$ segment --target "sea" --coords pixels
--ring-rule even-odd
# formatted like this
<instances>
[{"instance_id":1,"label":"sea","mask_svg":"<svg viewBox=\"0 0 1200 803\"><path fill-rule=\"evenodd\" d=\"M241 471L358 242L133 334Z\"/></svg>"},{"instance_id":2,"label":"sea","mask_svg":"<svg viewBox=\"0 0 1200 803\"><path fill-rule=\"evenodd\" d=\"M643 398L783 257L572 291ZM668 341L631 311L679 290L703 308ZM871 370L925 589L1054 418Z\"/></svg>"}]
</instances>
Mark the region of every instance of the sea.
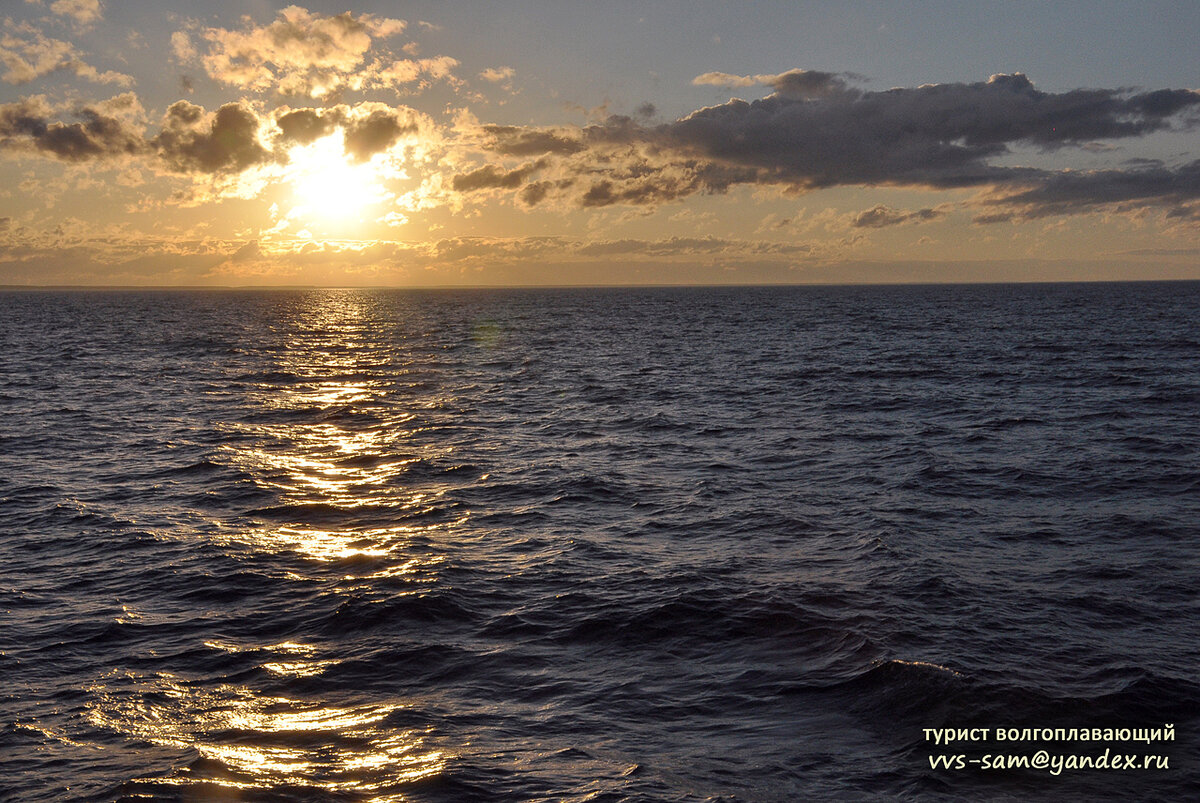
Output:
<instances>
[{"instance_id":1,"label":"sea","mask_svg":"<svg viewBox=\"0 0 1200 803\"><path fill-rule=\"evenodd\" d=\"M0 801L592 801L1200 801L1200 282L908 286L403 290L28 290L0 292Z\"/></svg>"}]
</instances>

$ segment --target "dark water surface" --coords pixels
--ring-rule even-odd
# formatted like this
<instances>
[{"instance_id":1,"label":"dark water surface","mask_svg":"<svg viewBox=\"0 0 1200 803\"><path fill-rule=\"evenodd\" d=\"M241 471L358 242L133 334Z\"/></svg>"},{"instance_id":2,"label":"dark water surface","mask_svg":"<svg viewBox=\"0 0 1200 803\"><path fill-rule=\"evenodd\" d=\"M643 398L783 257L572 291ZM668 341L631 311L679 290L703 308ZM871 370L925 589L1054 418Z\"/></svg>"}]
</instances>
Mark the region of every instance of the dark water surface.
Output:
<instances>
[{"instance_id":1,"label":"dark water surface","mask_svg":"<svg viewBox=\"0 0 1200 803\"><path fill-rule=\"evenodd\" d=\"M399 801L1200 800L1200 284L379 292L18 292L0 294L0 798L24 801L95 800ZM1104 751L1168 756L1166 769L931 769L930 755L1101 755ZM1174 741L926 741L924 728L1159 728L1172 724Z\"/></svg>"}]
</instances>

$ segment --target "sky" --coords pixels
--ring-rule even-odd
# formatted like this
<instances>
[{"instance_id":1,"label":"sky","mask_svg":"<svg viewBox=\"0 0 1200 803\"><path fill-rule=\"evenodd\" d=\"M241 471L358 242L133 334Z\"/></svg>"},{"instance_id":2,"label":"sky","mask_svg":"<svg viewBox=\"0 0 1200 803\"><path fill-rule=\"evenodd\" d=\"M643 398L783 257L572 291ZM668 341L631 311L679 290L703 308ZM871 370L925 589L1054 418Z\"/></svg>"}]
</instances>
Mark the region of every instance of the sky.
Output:
<instances>
[{"instance_id":1,"label":"sky","mask_svg":"<svg viewBox=\"0 0 1200 803\"><path fill-rule=\"evenodd\" d=\"M822 283L1200 279L1200 2L1055 2L383 2L285 4L244 0L7 0L0 8L0 285L197 286L439 286Z\"/></svg>"}]
</instances>

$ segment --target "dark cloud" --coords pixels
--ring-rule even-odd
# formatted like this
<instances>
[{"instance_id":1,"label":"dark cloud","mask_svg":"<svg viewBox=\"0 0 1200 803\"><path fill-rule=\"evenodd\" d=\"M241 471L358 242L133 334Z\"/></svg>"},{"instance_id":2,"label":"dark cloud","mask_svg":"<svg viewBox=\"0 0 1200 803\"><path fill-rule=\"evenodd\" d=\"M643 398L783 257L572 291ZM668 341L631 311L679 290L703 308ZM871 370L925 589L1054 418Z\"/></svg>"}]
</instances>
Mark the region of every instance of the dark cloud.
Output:
<instances>
[{"instance_id":1,"label":"dark cloud","mask_svg":"<svg viewBox=\"0 0 1200 803\"><path fill-rule=\"evenodd\" d=\"M658 240L624 239L593 242L581 245L575 249L577 254L589 256L638 255L652 257L681 257L714 254L795 256L811 253L812 247L806 244L754 241L707 236L703 237L672 237Z\"/></svg>"},{"instance_id":2,"label":"dark cloud","mask_svg":"<svg viewBox=\"0 0 1200 803\"><path fill-rule=\"evenodd\" d=\"M522 259L562 250L564 240L556 237L502 238L474 237L464 236L439 240L430 250L429 256L441 261L456 261L477 258L495 259L506 258L518 258Z\"/></svg>"},{"instance_id":3,"label":"dark cloud","mask_svg":"<svg viewBox=\"0 0 1200 803\"><path fill-rule=\"evenodd\" d=\"M522 203L529 207L535 206L546 198L553 186L552 182L544 181L527 184L521 191L520 196Z\"/></svg>"},{"instance_id":4,"label":"dark cloud","mask_svg":"<svg viewBox=\"0 0 1200 803\"><path fill-rule=\"evenodd\" d=\"M1177 206L1169 210L1166 215L1168 219L1176 219L1190 222L1195 221L1200 221L1200 203L1193 203L1195 204Z\"/></svg>"},{"instance_id":5,"label":"dark cloud","mask_svg":"<svg viewBox=\"0 0 1200 803\"><path fill-rule=\"evenodd\" d=\"M851 91L842 74L803 70L792 70L773 77L769 84L779 95L792 99L807 99L826 98Z\"/></svg>"},{"instance_id":6,"label":"dark cloud","mask_svg":"<svg viewBox=\"0 0 1200 803\"><path fill-rule=\"evenodd\" d=\"M575 200L583 207L656 204L698 193L720 193L737 184L768 184L799 192L837 186L900 186L943 189L981 187L1015 188L1011 201L1051 210L1050 202L1025 193L1064 196L1058 208L1139 199L1148 203L1169 203L1195 196L1188 170L1119 170L1086 178L1037 168L1004 166L999 160L1019 147L1095 149L1109 147L1106 142L1196 126L1200 92L1178 88L1149 91L1081 89L1058 93L1039 91L1024 74L996 75L983 82L942 84L868 92L849 86L854 75L795 70L774 75L740 76L712 73L696 78L696 83L729 86L765 85L775 92L754 102L736 99L699 110L674 122L653 126L628 116L612 116L602 123L577 130L485 125L482 147L504 156L547 156L563 175L572 176L584 187ZM867 211L855 225L869 227L933 219L937 210L898 213L884 208ZM526 203L540 202L550 188L514 188Z\"/></svg>"},{"instance_id":7,"label":"dark cloud","mask_svg":"<svg viewBox=\"0 0 1200 803\"><path fill-rule=\"evenodd\" d=\"M721 194L734 184L755 182L759 172L752 169L726 166L695 160L690 160L664 166L647 159L627 159L615 167L604 165L606 178L592 181L588 188L579 198L579 204L584 207L600 207L616 204L647 205L673 201L696 193ZM585 172L597 172L594 167Z\"/></svg>"},{"instance_id":8,"label":"dark cloud","mask_svg":"<svg viewBox=\"0 0 1200 803\"><path fill-rule=\"evenodd\" d=\"M52 112L43 99L35 97L22 99L16 102L0 105L0 134L6 138L26 136L34 136L48 126L47 116Z\"/></svg>"},{"instance_id":9,"label":"dark cloud","mask_svg":"<svg viewBox=\"0 0 1200 803\"><path fill-rule=\"evenodd\" d=\"M109 102L82 107L76 111L77 123L49 120L50 108L38 98L29 98L0 107L0 146L7 148L32 148L59 159L74 162L139 154L146 150L146 144L137 126L121 111L129 109L128 96L119 96Z\"/></svg>"},{"instance_id":10,"label":"dark cloud","mask_svg":"<svg viewBox=\"0 0 1200 803\"><path fill-rule=\"evenodd\" d=\"M79 112L82 122L66 124L60 123L51 124L37 138L38 147L62 159L78 161L100 156L129 155L140 153L144 148L144 142L139 132L130 130L124 121L104 115L90 108L84 108Z\"/></svg>"},{"instance_id":11,"label":"dark cloud","mask_svg":"<svg viewBox=\"0 0 1200 803\"><path fill-rule=\"evenodd\" d=\"M860 213L854 218L852 225L857 228L880 228L912 222L926 222L943 217L945 213L941 210L928 208L912 211L898 211L884 205L879 205Z\"/></svg>"},{"instance_id":12,"label":"dark cloud","mask_svg":"<svg viewBox=\"0 0 1200 803\"><path fill-rule=\"evenodd\" d=\"M341 128L345 152L359 161L365 161L375 154L390 147L403 136L417 132L421 127L418 115L408 107L391 107L377 102L366 102L353 107L342 105L324 109L305 108L284 110L276 115L275 122L280 131L280 138L284 143L306 145Z\"/></svg>"},{"instance_id":13,"label":"dark cloud","mask_svg":"<svg viewBox=\"0 0 1200 803\"><path fill-rule=\"evenodd\" d=\"M696 191L697 182L693 181L672 179L660 180L656 177L646 179L619 183L603 179L593 184L580 196L580 205L584 207L601 207L620 203L636 205L653 204L675 200L681 197L692 194Z\"/></svg>"},{"instance_id":14,"label":"dark cloud","mask_svg":"<svg viewBox=\"0 0 1200 803\"><path fill-rule=\"evenodd\" d=\"M627 239L584 241L561 237L492 238L463 236L444 239L428 247L428 256L439 261L484 260L521 260L533 257L596 257L615 256L678 257L682 258L719 255L756 256L772 258L793 258L813 253L809 244L730 239L710 236L700 237L671 237L657 240Z\"/></svg>"},{"instance_id":15,"label":"dark cloud","mask_svg":"<svg viewBox=\"0 0 1200 803\"><path fill-rule=\"evenodd\" d=\"M1158 117L1168 117L1196 104L1196 90L1164 89L1138 95L1131 99L1131 106L1146 115Z\"/></svg>"},{"instance_id":16,"label":"dark cloud","mask_svg":"<svg viewBox=\"0 0 1200 803\"><path fill-rule=\"evenodd\" d=\"M585 150L587 146L583 142L559 132L541 129L526 129L514 126L487 125L483 127L483 131L490 136L490 141L485 145L488 149L504 155L519 156L530 156L546 154L572 154Z\"/></svg>"},{"instance_id":17,"label":"dark cloud","mask_svg":"<svg viewBox=\"0 0 1200 803\"><path fill-rule=\"evenodd\" d=\"M1200 257L1200 247L1192 247L1188 248L1157 248L1135 249L1118 253L1118 255L1145 256L1153 256L1158 257L1162 256L1171 257L1183 256L1184 257Z\"/></svg>"},{"instance_id":18,"label":"dark cloud","mask_svg":"<svg viewBox=\"0 0 1200 803\"><path fill-rule=\"evenodd\" d=\"M1168 90L1169 100L1159 92L1128 96L1116 90L1078 90L1057 94L1039 92L1023 74L993 76L989 81L971 84L945 84L875 92L833 92L819 100L797 100L780 93L752 102L736 100L700 111L651 133L666 144L723 162L754 166L770 171L773 179L811 188L848 184L897 184L942 187L972 186L1016 178L1013 171L991 165L990 160L1007 152L1012 145L1023 143L1049 148L1083 144L1093 140L1140 136L1169 127L1172 114L1200 103L1200 93Z\"/></svg>"},{"instance_id":19,"label":"dark cloud","mask_svg":"<svg viewBox=\"0 0 1200 803\"><path fill-rule=\"evenodd\" d=\"M823 98L852 91L849 87L846 79L862 79L859 75L851 73L833 73L796 69L778 74L762 74L750 76L743 76L718 72L709 72L696 77L693 81L693 85L706 85L730 88L739 88L755 86L764 86L772 88L776 93L793 100Z\"/></svg>"},{"instance_id":20,"label":"dark cloud","mask_svg":"<svg viewBox=\"0 0 1200 803\"><path fill-rule=\"evenodd\" d=\"M1002 207L1001 211L981 214L974 219L978 223L991 223L1044 217L1098 209L1103 207L1144 206L1149 202L1168 207L1168 216L1194 220L1198 211L1192 204L1200 199L1200 159L1177 169L1157 165L1128 170L1066 171L1047 175L1030 188L989 200L988 205Z\"/></svg>"},{"instance_id":21,"label":"dark cloud","mask_svg":"<svg viewBox=\"0 0 1200 803\"><path fill-rule=\"evenodd\" d=\"M376 108L363 118L349 118L344 124L344 144L346 152L358 160L365 161L378 152L385 150L393 144L403 135L417 131L416 121L401 118L401 114L397 110Z\"/></svg>"},{"instance_id":22,"label":"dark cloud","mask_svg":"<svg viewBox=\"0 0 1200 803\"><path fill-rule=\"evenodd\" d=\"M455 175L450 182L454 190L460 192L469 192L491 188L514 189L521 186L527 177L541 167L541 163L531 163L507 172L491 163L471 172Z\"/></svg>"},{"instance_id":23,"label":"dark cloud","mask_svg":"<svg viewBox=\"0 0 1200 803\"><path fill-rule=\"evenodd\" d=\"M289 110L277 116L275 122L282 133L282 137L286 142L305 145L331 133L335 130L340 120L340 114L329 113L319 109L304 108L306 109Z\"/></svg>"},{"instance_id":24,"label":"dark cloud","mask_svg":"<svg viewBox=\"0 0 1200 803\"><path fill-rule=\"evenodd\" d=\"M153 141L162 159L173 170L184 173L203 172L207 173L236 172L270 160L272 155L258 141L259 120L252 111L238 103L231 103L221 106L209 121L208 116L202 108L181 99L168 108L162 129Z\"/></svg>"},{"instance_id":25,"label":"dark cloud","mask_svg":"<svg viewBox=\"0 0 1200 803\"><path fill-rule=\"evenodd\" d=\"M213 112L186 100L177 101L167 108L158 134L149 138L144 134L144 112L132 92L76 110L74 122L52 121L52 108L39 96L0 106L0 148L36 150L59 159L72 162L141 154L156 154L171 172L197 174L231 174L259 165L286 161L285 146L308 144L321 137L341 131L346 153L361 162L392 146L398 139L428 126L428 121L409 107L392 107L379 103L363 103L353 107L341 105L330 109L278 109L274 122L278 130L273 143L261 139L269 136L270 118L261 118L246 103L227 103Z\"/></svg>"},{"instance_id":26,"label":"dark cloud","mask_svg":"<svg viewBox=\"0 0 1200 803\"><path fill-rule=\"evenodd\" d=\"M579 254L593 256L639 254L659 256L673 254L715 253L725 251L730 247L731 241L715 237L693 238L672 237L664 240L650 241L639 239L623 239L590 243L577 249Z\"/></svg>"}]
</instances>

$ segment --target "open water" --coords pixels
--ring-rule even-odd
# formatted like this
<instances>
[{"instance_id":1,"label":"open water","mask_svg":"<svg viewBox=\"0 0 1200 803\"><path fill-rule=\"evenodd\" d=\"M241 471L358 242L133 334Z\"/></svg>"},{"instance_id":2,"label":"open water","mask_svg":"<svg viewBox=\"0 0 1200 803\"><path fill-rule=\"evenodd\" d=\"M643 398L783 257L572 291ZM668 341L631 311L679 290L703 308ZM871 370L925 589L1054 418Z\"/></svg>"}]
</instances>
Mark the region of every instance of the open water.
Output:
<instances>
[{"instance_id":1,"label":"open water","mask_svg":"<svg viewBox=\"0 0 1200 803\"><path fill-rule=\"evenodd\" d=\"M1200 287L1198 283L915 287L418 291L12 292L0 295L0 800L109 800L402 801L1200 800ZM1090 740L995 738L995 728L1087 730ZM1043 750L1052 766L986 769L984 756L1035 756ZM1136 754L1138 768L1078 769L1066 761ZM937 744L925 729L989 729L986 739Z\"/></svg>"}]
</instances>

